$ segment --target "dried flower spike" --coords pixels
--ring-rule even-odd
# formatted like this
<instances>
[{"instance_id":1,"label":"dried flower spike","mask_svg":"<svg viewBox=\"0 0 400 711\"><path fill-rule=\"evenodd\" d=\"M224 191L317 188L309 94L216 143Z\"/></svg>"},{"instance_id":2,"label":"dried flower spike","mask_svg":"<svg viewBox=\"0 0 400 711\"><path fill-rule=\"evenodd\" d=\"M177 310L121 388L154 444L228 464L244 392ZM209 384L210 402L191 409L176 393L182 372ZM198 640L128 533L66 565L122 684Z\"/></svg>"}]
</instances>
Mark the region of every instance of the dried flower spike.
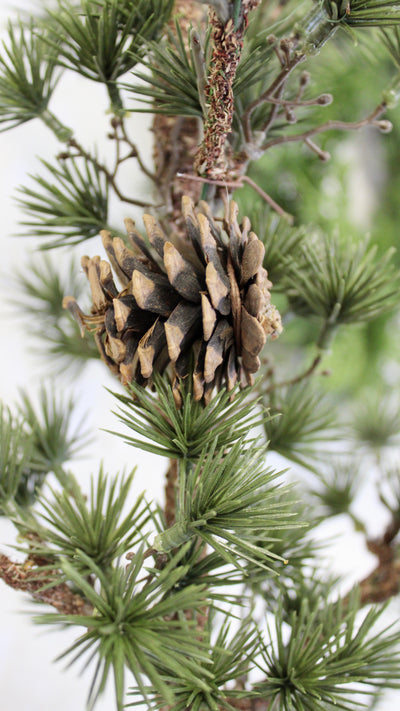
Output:
<instances>
[{"instance_id":1,"label":"dried flower spike","mask_svg":"<svg viewBox=\"0 0 400 711\"><path fill-rule=\"evenodd\" d=\"M219 389L224 381L229 391L238 382L250 382L260 366L259 354L268 336L276 338L282 329L280 315L270 301L270 282L263 266L264 245L251 230L250 220L244 217L241 227L237 220L238 206L232 201L222 229L214 221L208 204L203 200L196 209L190 198L185 196L181 202L188 240L168 239L153 216L144 215L148 244L140 235L131 220L125 221L132 249L128 249L121 238L102 232L103 243L113 268L122 285L122 291L116 287L109 263L97 257L83 257L82 264L90 283L93 302L92 315L85 315L72 297L65 297L64 305L80 323L81 328L95 329L95 338L102 358L124 384L134 381L145 385L154 372L162 372L171 364L178 398L180 379L188 376L190 359L194 354L193 388L195 399L208 401L215 386Z\"/></svg>"}]
</instances>

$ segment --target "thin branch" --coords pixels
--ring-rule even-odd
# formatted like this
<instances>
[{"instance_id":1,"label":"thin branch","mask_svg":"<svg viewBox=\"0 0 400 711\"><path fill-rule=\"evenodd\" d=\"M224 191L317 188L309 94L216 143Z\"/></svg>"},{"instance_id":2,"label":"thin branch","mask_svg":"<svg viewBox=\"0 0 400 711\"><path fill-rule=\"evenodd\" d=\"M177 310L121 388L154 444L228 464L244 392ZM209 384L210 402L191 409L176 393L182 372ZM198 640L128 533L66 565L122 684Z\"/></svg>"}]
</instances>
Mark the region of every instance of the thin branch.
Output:
<instances>
[{"instance_id":1,"label":"thin branch","mask_svg":"<svg viewBox=\"0 0 400 711\"><path fill-rule=\"evenodd\" d=\"M394 540L400 530L400 519L393 517L381 538L372 540L367 540L366 544L369 551L378 557L378 564L371 573L367 576L359 583L360 597L360 601L362 605L381 603L386 601L400 592L400 561L397 556L396 546L394 544Z\"/></svg>"},{"instance_id":2,"label":"thin branch","mask_svg":"<svg viewBox=\"0 0 400 711\"><path fill-rule=\"evenodd\" d=\"M205 183L219 187L230 188L236 189L243 187L243 183L247 183L281 216L288 220L289 224L293 224L294 217L286 212L264 191L251 179L247 176L242 176L240 180L234 181L221 180L206 178L200 176L183 173L177 173L176 178L183 180L191 180L197 182Z\"/></svg>"},{"instance_id":3,"label":"thin branch","mask_svg":"<svg viewBox=\"0 0 400 711\"><path fill-rule=\"evenodd\" d=\"M374 125L377 119L385 112L387 107L385 102L381 102L374 110L371 114L364 119L354 122L347 122L336 120L330 120L319 126L310 129L300 134L288 136L280 136L273 139L262 145L260 149L265 152L270 148L276 145L291 142L305 141L313 136L326 131L333 130L358 130L369 125ZM376 125L379 129L379 124Z\"/></svg>"},{"instance_id":4,"label":"thin branch","mask_svg":"<svg viewBox=\"0 0 400 711\"><path fill-rule=\"evenodd\" d=\"M275 104L279 106L286 107L294 107L317 106L327 106L333 102L329 99L331 98L329 94L322 94L317 97L313 99L305 100L300 100L296 97L292 99L286 99L271 97L268 99L268 103Z\"/></svg>"},{"instance_id":5,"label":"thin branch","mask_svg":"<svg viewBox=\"0 0 400 711\"><path fill-rule=\"evenodd\" d=\"M241 177L241 181L246 183L250 185L279 215L287 220L292 225L294 221L294 217L288 213L282 208L279 205L279 204L257 185L252 179L246 175Z\"/></svg>"},{"instance_id":6,"label":"thin branch","mask_svg":"<svg viewBox=\"0 0 400 711\"><path fill-rule=\"evenodd\" d=\"M167 528L171 527L175 523L176 515L176 491L178 475L178 461L175 459L171 459L169 467L166 473L165 498L165 519Z\"/></svg>"},{"instance_id":7,"label":"thin branch","mask_svg":"<svg viewBox=\"0 0 400 711\"><path fill-rule=\"evenodd\" d=\"M305 371L293 378L285 381L273 383L270 387L265 390L265 393L268 394L275 390L279 388L288 387L296 384L308 378L313 374L320 363L322 359L322 355L320 352L314 359L309 367Z\"/></svg>"},{"instance_id":8,"label":"thin branch","mask_svg":"<svg viewBox=\"0 0 400 711\"><path fill-rule=\"evenodd\" d=\"M274 96L281 88L285 84L291 73L296 67L306 59L306 55L295 55L285 67L284 66L275 79L265 92L264 92L248 106L243 116L242 122L247 142L252 143L251 118L252 114L257 107L264 103L268 102L270 98ZM263 130L266 131L271 124L270 118Z\"/></svg>"},{"instance_id":9,"label":"thin branch","mask_svg":"<svg viewBox=\"0 0 400 711\"><path fill-rule=\"evenodd\" d=\"M138 149L136 145L132 142L127 133L126 127L123 119L120 120L120 126L122 133L124 141L130 146L131 152L128 157L135 157L138 162L140 168L142 172L154 182L158 185L159 183L157 176L145 166L142 160Z\"/></svg>"},{"instance_id":10,"label":"thin branch","mask_svg":"<svg viewBox=\"0 0 400 711\"><path fill-rule=\"evenodd\" d=\"M116 179L115 174L110 172L107 167L103 164L94 156L84 149L74 138L69 141L69 146L77 151L76 155L65 153L63 153L64 160L71 156L71 158L82 157L96 167L97 170L105 175L107 181L121 201L140 207L157 207L151 203L130 198L124 195L118 187L116 183Z\"/></svg>"},{"instance_id":11,"label":"thin branch","mask_svg":"<svg viewBox=\"0 0 400 711\"><path fill-rule=\"evenodd\" d=\"M0 554L0 576L6 584L14 589L30 593L34 599L53 606L62 614L81 615L91 615L93 611L92 605L79 595L72 592L66 583L62 583L55 585L52 584L51 571L41 571L40 567L32 566L32 561L28 558L25 563L14 563L5 554ZM50 584L50 588L45 586Z\"/></svg>"}]
</instances>

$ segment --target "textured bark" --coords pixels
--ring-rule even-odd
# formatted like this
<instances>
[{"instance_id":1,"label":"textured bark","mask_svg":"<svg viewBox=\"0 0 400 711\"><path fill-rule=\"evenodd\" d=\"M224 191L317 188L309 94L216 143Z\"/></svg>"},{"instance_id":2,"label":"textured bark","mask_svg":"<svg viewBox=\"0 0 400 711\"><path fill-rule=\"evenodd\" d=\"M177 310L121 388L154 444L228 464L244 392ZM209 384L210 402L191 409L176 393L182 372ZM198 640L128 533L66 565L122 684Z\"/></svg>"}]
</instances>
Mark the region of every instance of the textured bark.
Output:
<instances>
[{"instance_id":1,"label":"textured bark","mask_svg":"<svg viewBox=\"0 0 400 711\"><path fill-rule=\"evenodd\" d=\"M171 459L169 467L166 473L165 496L165 519L167 528L171 527L175 523L176 517L176 490L178 474L178 461L175 459Z\"/></svg>"},{"instance_id":2,"label":"textured bark","mask_svg":"<svg viewBox=\"0 0 400 711\"><path fill-rule=\"evenodd\" d=\"M59 612L63 614L78 615L91 615L93 611L92 606L79 595L73 593L69 587L64 583L60 583L48 588L42 589L52 581L58 573L56 571L42 570L38 567L29 559L24 563L14 563L5 554L0 554L0 576L6 584L14 589L30 593L34 599L52 606Z\"/></svg>"}]
</instances>

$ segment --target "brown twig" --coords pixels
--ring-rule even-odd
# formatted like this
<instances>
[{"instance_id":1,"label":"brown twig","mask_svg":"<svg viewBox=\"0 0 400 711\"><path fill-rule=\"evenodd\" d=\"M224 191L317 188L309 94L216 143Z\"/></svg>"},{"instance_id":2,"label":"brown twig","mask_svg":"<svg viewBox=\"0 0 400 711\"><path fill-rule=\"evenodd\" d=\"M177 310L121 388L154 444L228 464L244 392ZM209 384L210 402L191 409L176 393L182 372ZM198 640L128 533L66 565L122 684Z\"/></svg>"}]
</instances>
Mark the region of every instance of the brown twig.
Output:
<instances>
[{"instance_id":1,"label":"brown twig","mask_svg":"<svg viewBox=\"0 0 400 711\"><path fill-rule=\"evenodd\" d=\"M0 576L4 581L8 585L14 589L30 593L34 599L52 606L59 612L63 614L74 615L91 615L93 611L92 605L79 595L72 592L66 583L59 583L53 586L51 577L52 571L46 570L41 571L39 567L29 558L23 563L14 563L5 554L0 554ZM57 571L53 571L53 574L57 575ZM52 587L45 587L50 584Z\"/></svg>"},{"instance_id":2,"label":"brown twig","mask_svg":"<svg viewBox=\"0 0 400 711\"><path fill-rule=\"evenodd\" d=\"M165 512L166 527L169 528L175 523L176 515L176 490L178 475L178 461L175 459L171 459L169 467L166 474L165 497Z\"/></svg>"},{"instance_id":3,"label":"brown twig","mask_svg":"<svg viewBox=\"0 0 400 711\"><path fill-rule=\"evenodd\" d=\"M347 122L336 120L330 120L316 127L310 129L302 133L293 135L277 136L261 146L260 150L265 151L274 146L290 142L295 142L304 141L317 134L331 130L340 130L347 131L358 130L369 125L374 125L375 121L385 112L387 107L385 103L381 102L374 110L371 114L364 119L354 122Z\"/></svg>"},{"instance_id":4,"label":"brown twig","mask_svg":"<svg viewBox=\"0 0 400 711\"><path fill-rule=\"evenodd\" d=\"M304 380L309 377L313 374L320 363L322 359L322 355L320 352L314 359L310 366L306 370L300 374L291 379L284 381L274 383L265 390L265 393L268 394L275 390L279 388L288 387L296 384Z\"/></svg>"},{"instance_id":5,"label":"brown twig","mask_svg":"<svg viewBox=\"0 0 400 711\"><path fill-rule=\"evenodd\" d=\"M159 183L157 175L148 169L143 162L136 144L132 142L128 135L125 123L121 118L120 123L121 132L124 142L131 148L131 152L128 157L134 157L137 161L142 173L149 177L157 186Z\"/></svg>"},{"instance_id":6,"label":"brown twig","mask_svg":"<svg viewBox=\"0 0 400 711\"><path fill-rule=\"evenodd\" d=\"M385 602L400 592L400 560L397 555L396 547L394 544L394 540L400 530L400 518L394 517L380 539L367 540L366 544L369 551L375 555L378 559L378 564L371 573L367 576L359 583L360 597L360 603L363 605Z\"/></svg>"},{"instance_id":7,"label":"brown twig","mask_svg":"<svg viewBox=\"0 0 400 711\"><path fill-rule=\"evenodd\" d=\"M237 189L243 187L243 183L249 184L280 216L285 218L290 224L293 224L294 217L282 209L278 204L250 178L245 175L238 180L228 181L230 180L221 180L202 177L200 176L183 173L177 173L176 176L179 179L205 183L219 187Z\"/></svg>"},{"instance_id":8,"label":"brown twig","mask_svg":"<svg viewBox=\"0 0 400 711\"><path fill-rule=\"evenodd\" d=\"M274 98L279 99L282 90L293 70L302 62L306 59L306 55L296 54L281 70L277 76L268 88L248 106L243 116L242 123L245 136L248 143L252 143L251 117L255 109L263 103L268 103L270 98ZM262 129L264 133L268 131L276 115L277 107L273 105L269 116L266 123Z\"/></svg>"},{"instance_id":9,"label":"brown twig","mask_svg":"<svg viewBox=\"0 0 400 711\"><path fill-rule=\"evenodd\" d=\"M140 207L153 207L155 206L151 203L130 198L124 195L119 188L116 182L116 168L125 160L133 156L130 155L117 159L117 165L113 172L112 172L94 156L87 152L74 138L70 140L68 145L76 151L76 154L63 152L62 155L63 159L71 158L82 157L93 165L98 171L103 173L108 183L112 188L119 199L124 202Z\"/></svg>"}]
</instances>

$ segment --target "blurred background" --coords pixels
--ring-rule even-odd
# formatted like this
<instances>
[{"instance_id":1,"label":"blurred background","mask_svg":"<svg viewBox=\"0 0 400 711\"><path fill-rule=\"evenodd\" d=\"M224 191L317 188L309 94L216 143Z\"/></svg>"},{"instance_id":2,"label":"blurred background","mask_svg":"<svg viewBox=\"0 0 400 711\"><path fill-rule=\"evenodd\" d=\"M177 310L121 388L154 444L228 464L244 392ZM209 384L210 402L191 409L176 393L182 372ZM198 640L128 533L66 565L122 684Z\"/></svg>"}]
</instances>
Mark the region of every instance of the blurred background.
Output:
<instances>
[{"instance_id":1,"label":"blurred background","mask_svg":"<svg viewBox=\"0 0 400 711\"><path fill-rule=\"evenodd\" d=\"M101 456L105 471L115 472L138 465L136 492L146 487L148 498L159 497L166 462L132 449L103 430L116 428L115 401L106 388L115 389L115 382L100 362L92 362L73 372L60 373L38 348L27 319L12 303L18 300L16 273L29 269L30 254L40 246L37 239L15 236L21 216L15 198L18 185L29 185L29 175L40 171L39 157L50 160L60 149L59 143L37 119L0 135L0 204L1 224L0 297L0 399L12 408L18 400L22 387L36 403L42 379L57 390L77 395L76 423L84 416L86 426L96 435L92 443L71 467L85 489L91 473L98 471ZM398 242L400 179L400 109L387 113L395 128L389 136L370 130L354 134L329 133L320 138L319 144L332 155L329 163L322 163L306 148L297 145L272 151L254 165L251 176L300 222L315 224L328 231L337 231L351 242L370 236L381 252ZM0 671L1 711L83 711L90 675L78 676L75 668L62 672L63 664L51 662L74 638L74 634L35 627L29 618L34 606L25 596L0 584ZM346 411L357 396L369 403L372 393L378 392L378 401L389 397L397 417L400 410L400 363L399 314L390 314L370 324L341 331L324 366L332 373L325 386ZM350 37L341 36L310 63L314 93L329 92L336 98L333 105L321 113L321 120L339 116L343 120L354 120L367 115L380 100L380 91L390 80L392 66L380 43L370 43L367 33L357 48ZM97 141L102 146L108 129L107 100L103 87L66 72L57 89L52 111L75 130L83 145L93 149ZM344 574L344 589L370 572L375 560L365 550L364 539L343 515L326 521L324 534L332 540L329 552L332 570ZM356 503L355 513L367 522L370 536L382 532L388 514L375 498L377 470L373 456L365 462L368 476ZM151 159L150 119L141 113L129 119L131 129L139 139L142 154ZM22 0L0 4L0 30L2 37L9 17L40 8L40 1ZM306 345L311 339L304 319L286 324L286 341ZM12 557L15 538L11 524L0 517L1 549ZM134 172L126 176L127 184L134 185L136 198L149 197L150 186ZM74 249L77 265L82 254L104 254L98 237ZM117 205L111 205L112 224L123 226L123 217L133 217L141 228L140 212L130 209L121 215ZM396 464L400 461L399 440L396 432L385 454ZM99 711L114 709L113 688L109 688L96 707ZM400 698L400 692L380 701L378 711L391 711ZM61 266L69 267L69 249L56 250L51 257ZM239 198L249 215L255 202L254 196L244 189ZM399 617L400 605L394 600L389 616ZM276 455L278 467L287 466ZM400 266L399 252L394 258Z\"/></svg>"}]
</instances>

